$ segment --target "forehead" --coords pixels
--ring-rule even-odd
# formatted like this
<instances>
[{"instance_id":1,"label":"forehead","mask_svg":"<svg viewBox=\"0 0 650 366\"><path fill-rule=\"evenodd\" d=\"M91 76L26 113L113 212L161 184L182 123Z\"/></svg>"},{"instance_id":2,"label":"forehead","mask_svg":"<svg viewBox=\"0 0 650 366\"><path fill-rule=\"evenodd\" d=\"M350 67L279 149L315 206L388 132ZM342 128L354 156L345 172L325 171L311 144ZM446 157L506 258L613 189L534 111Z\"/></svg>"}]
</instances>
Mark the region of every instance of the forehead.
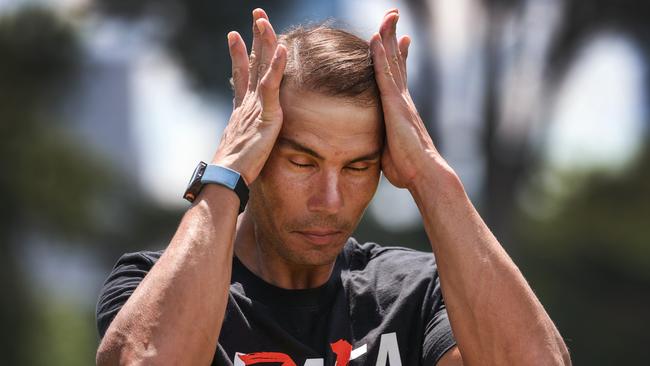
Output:
<instances>
[{"instance_id":1,"label":"forehead","mask_svg":"<svg viewBox=\"0 0 650 366\"><path fill-rule=\"evenodd\" d=\"M383 140L383 117L379 106L366 106L354 103L348 98L327 96L320 93L298 90L288 86L282 86L280 94L280 98L283 114L283 124L280 135L308 144L314 148L335 152L355 151L377 149Z\"/></svg>"}]
</instances>

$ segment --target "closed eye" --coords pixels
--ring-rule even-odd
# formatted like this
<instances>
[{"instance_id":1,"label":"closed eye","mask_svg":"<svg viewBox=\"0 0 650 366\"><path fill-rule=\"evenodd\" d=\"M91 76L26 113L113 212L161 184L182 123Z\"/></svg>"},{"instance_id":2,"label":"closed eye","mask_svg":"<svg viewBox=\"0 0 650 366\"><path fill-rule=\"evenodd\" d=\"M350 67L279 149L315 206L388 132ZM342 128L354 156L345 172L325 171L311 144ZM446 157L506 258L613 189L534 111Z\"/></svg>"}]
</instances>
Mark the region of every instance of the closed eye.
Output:
<instances>
[{"instance_id":1,"label":"closed eye","mask_svg":"<svg viewBox=\"0 0 650 366\"><path fill-rule=\"evenodd\" d=\"M364 171L368 169L367 165L366 167L359 167L361 168L355 167L347 167L345 168L353 171L361 172L359 171Z\"/></svg>"},{"instance_id":2,"label":"closed eye","mask_svg":"<svg viewBox=\"0 0 650 366\"><path fill-rule=\"evenodd\" d=\"M296 166L302 168L307 168L313 166L312 164L304 164L298 163L294 161L290 160L291 163Z\"/></svg>"}]
</instances>

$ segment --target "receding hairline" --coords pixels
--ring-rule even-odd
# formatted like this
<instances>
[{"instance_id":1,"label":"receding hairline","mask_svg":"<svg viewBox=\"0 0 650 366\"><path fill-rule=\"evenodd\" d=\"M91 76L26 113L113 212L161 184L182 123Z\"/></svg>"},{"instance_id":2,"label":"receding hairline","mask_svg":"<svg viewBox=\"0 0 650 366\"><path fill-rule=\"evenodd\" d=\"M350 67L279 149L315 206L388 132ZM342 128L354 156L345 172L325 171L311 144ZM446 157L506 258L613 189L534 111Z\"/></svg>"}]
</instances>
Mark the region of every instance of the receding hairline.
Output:
<instances>
[{"instance_id":1,"label":"receding hairline","mask_svg":"<svg viewBox=\"0 0 650 366\"><path fill-rule=\"evenodd\" d=\"M332 20L317 24L299 25L293 26L278 36L278 42L287 47L288 55L287 65L282 82L282 87L290 86L295 90L305 92L313 92L327 96L338 97L347 102L363 106L373 106L379 104L379 91L374 75L374 67L369 43L346 29L331 26Z\"/></svg>"}]
</instances>

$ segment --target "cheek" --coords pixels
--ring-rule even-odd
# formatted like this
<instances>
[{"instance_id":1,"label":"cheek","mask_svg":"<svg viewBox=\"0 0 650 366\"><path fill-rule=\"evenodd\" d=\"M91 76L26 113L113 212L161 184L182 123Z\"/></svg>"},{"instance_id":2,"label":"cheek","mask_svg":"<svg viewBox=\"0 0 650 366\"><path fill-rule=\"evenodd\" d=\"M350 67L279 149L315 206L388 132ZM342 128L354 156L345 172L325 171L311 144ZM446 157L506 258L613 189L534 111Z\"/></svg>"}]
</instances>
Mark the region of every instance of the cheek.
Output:
<instances>
[{"instance_id":1,"label":"cheek","mask_svg":"<svg viewBox=\"0 0 650 366\"><path fill-rule=\"evenodd\" d=\"M373 197L377 189L379 181L379 171L376 174L357 178L346 181L344 185L346 200L349 204L347 205L353 207L357 210L364 211Z\"/></svg>"},{"instance_id":2,"label":"cheek","mask_svg":"<svg viewBox=\"0 0 650 366\"><path fill-rule=\"evenodd\" d=\"M277 160L269 160L269 161L255 183L255 188L251 187L251 200L258 199L263 202L266 212L276 218L284 217L296 210L300 202L306 195L304 179L294 176L289 172L277 165Z\"/></svg>"}]
</instances>

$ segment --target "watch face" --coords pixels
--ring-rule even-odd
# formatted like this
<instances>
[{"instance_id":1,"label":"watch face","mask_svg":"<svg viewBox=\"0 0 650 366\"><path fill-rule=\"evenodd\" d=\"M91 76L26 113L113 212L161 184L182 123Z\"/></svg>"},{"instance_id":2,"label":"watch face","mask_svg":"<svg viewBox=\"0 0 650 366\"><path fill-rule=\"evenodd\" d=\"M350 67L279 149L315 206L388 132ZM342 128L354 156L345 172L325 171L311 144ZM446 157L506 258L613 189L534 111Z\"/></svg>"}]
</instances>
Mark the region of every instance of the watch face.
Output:
<instances>
[{"instance_id":1,"label":"watch face","mask_svg":"<svg viewBox=\"0 0 650 366\"><path fill-rule=\"evenodd\" d=\"M201 161L197 166L191 178L183 197L192 203L200 191L202 186L201 182L201 178L203 175L207 164Z\"/></svg>"},{"instance_id":2,"label":"watch face","mask_svg":"<svg viewBox=\"0 0 650 366\"><path fill-rule=\"evenodd\" d=\"M205 168L206 164L202 162L200 162L196 167L193 173L189 182L188 181L188 186L191 186L192 183L197 180L197 177L200 181L200 176L202 172ZM196 176L199 175L199 177Z\"/></svg>"}]
</instances>

